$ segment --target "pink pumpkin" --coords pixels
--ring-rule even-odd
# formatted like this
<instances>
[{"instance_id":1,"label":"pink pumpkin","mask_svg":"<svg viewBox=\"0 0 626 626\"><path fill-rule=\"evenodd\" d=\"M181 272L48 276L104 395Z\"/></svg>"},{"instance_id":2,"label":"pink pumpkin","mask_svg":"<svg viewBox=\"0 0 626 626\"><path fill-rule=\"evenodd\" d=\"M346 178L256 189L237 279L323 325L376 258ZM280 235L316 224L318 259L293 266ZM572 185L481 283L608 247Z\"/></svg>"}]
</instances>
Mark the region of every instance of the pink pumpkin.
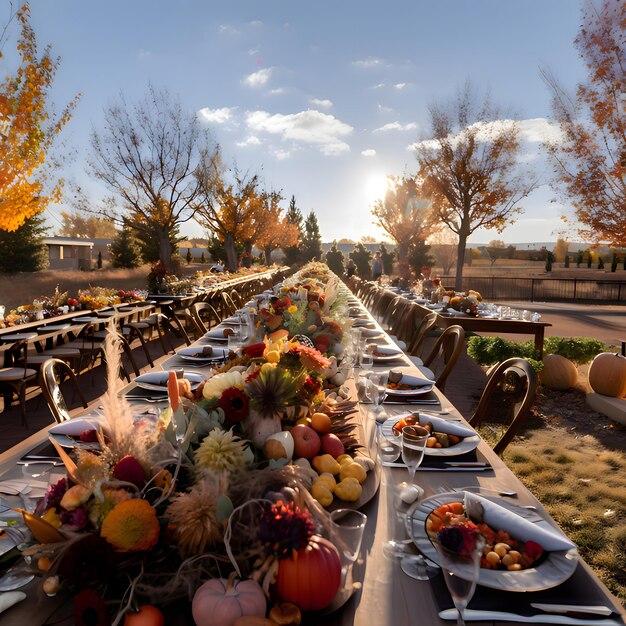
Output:
<instances>
[{"instance_id":1,"label":"pink pumpkin","mask_svg":"<svg viewBox=\"0 0 626 626\"><path fill-rule=\"evenodd\" d=\"M196 626L233 626L237 619L243 616L257 616L264 617L266 612L266 599L263 591L259 584L252 580L237 580L234 573L227 579L212 579L200 586L195 593L192 604L192 614Z\"/></svg>"}]
</instances>

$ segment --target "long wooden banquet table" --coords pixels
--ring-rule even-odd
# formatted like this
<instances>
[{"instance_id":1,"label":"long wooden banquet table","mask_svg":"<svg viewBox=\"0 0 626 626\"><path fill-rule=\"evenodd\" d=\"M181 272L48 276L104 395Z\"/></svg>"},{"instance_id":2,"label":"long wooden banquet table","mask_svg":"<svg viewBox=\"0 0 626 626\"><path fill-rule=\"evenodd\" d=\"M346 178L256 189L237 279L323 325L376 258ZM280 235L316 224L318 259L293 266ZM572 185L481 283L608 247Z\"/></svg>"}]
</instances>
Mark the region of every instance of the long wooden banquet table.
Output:
<instances>
[{"instance_id":1,"label":"long wooden banquet table","mask_svg":"<svg viewBox=\"0 0 626 626\"><path fill-rule=\"evenodd\" d=\"M405 468L384 467L379 492L361 509L368 517L359 560L353 569L354 592L344 605L334 613L303 622L313 624L372 626L442 625L453 623L439 618L439 609L434 599L433 585L443 586L441 573L434 581L420 581L410 578L401 571L398 559L389 559L383 553L384 543L392 539L401 540L408 536L394 509L392 491L394 485L409 479ZM491 494L507 491L516 493L510 501L517 505L531 507L541 518L556 526L544 508L482 439L477 450L478 459L492 465L487 471L446 469L439 471L417 471L415 482L425 490L423 498L464 487L479 487ZM32 598L13 607L0 616L0 626L22 624L30 626L41 624L72 624L71 608L62 593L52 599L43 597L33 581L27 589ZM623 624L626 612L585 563L580 560L576 574L583 596L577 600L587 604L601 604L615 611L610 618L581 617L580 621L554 621L548 618L529 617L506 619L507 623L559 623L612 625ZM48 429L44 429L0 456L0 480L22 476L16 462L23 454L46 444ZM437 404L419 410L426 413L430 409L442 418L466 422L446 397L435 388ZM359 418L371 447L376 422L368 417L368 405L360 405ZM391 367L415 374L416 368L403 354ZM179 368L184 361L174 355L162 362L163 369ZM418 410L409 405L404 406L387 406L389 415ZM382 332L388 345L395 345L374 319L367 313L369 323ZM515 606L508 606L504 599L498 610L514 612ZM166 623L171 624L192 624L180 617ZM132 401L139 413L147 406L140 401ZM501 620L487 619L476 624L502 624ZM375 371L389 369L389 364L374 367ZM125 392L132 391L136 386L132 383L125 388ZM52 607L62 609L51 618ZM356 389L353 379L349 385L354 394ZM203 368L194 368L193 372L203 372ZM532 597L536 594L515 594ZM577 598L571 597L568 601L575 602Z\"/></svg>"}]
</instances>

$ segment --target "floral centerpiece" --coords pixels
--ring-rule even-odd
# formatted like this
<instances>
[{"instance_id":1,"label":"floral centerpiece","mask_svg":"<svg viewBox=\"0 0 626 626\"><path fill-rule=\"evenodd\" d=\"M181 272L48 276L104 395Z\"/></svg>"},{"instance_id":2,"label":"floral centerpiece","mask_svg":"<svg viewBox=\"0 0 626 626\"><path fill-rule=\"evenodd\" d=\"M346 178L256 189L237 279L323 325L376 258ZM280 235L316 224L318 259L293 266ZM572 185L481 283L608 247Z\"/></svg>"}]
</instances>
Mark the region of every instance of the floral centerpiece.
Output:
<instances>
[{"instance_id":1,"label":"floral centerpiece","mask_svg":"<svg viewBox=\"0 0 626 626\"><path fill-rule=\"evenodd\" d=\"M447 306L461 312L474 316L478 316L478 304L482 301L482 297L480 293L470 289L469 291L459 295L453 292L451 296L445 296L448 298L447 302Z\"/></svg>"}]
</instances>

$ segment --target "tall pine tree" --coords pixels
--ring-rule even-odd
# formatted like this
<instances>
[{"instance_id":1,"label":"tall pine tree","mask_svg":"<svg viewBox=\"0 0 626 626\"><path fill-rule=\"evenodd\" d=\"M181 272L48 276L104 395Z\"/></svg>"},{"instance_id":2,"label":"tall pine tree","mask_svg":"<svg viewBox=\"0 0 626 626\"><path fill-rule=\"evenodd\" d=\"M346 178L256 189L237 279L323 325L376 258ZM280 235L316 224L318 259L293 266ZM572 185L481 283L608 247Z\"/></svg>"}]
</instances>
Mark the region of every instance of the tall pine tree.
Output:
<instances>
[{"instance_id":1,"label":"tall pine tree","mask_svg":"<svg viewBox=\"0 0 626 626\"><path fill-rule=\"evenodd\" d=\"M44 219L37 216L26 218L22 226L11 232L0 230L0 273L32 272L37 271L47 266L48 257L47 246L42 242L47 233L47 229L44 225Z\"/></svg>"},{"instance_id":2,"label":"tall pine tree","mask_svg":"<svg viewBox=\"0 0 626 626\"><path fill-rule=\"evenodd\" d=\"M303 217L301 212L296 205L295 196L292 195L286 215L286 220L297 227L299 231L298 241L296 245L284 248L283 250L285 254L285 263L290 266L298 264L301 260L300 248L302 243L303 225Z\"/></svg>"},{"instance_id":3,"label":"tall pine tree","mask_svg":"<svg viewBox=\"0 0 626 626\"><path fill-rule=\"evenodd\" d=\"M140 251L139 247L133 233L129 227L125 227L119 232L110 244L111 265L115 268L133 268L137 267L141 264Z\"/></svg>"},{"instance_id":4,"label":"tall pine tree","mask_svg":"<svg viewBox=\"0 0 626 626\"><path fill-rule=\"evenodd\" d=\"M322 257L322 241L317 218L315 212L311 210L305 221L301 247L302 261L306 262L315 259L319 261Z\"/></svg>"}]
</instances>

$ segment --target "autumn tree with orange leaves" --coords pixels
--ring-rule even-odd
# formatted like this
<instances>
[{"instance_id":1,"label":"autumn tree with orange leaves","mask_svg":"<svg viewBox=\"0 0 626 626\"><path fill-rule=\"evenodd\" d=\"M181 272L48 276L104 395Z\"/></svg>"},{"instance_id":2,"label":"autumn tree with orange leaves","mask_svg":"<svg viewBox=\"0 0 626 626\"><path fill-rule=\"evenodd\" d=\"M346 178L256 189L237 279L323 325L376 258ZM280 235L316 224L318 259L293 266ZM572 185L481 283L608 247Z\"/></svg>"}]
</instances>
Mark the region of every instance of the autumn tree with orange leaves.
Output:
<instances>
[{"instance_id":1,"label":"autumn tree with orange leaves","mask_svg":"<svg viewBox=\"0 0 626 626\"><path fill-rule=\"evenodd\" d=\"M388 189L383 199L376 200L372 208L372 213L376 219L375 224L381 227L390 237L396 245L396 253L400 273L406 277L409 271L409 257L412 247L423 245L426 239L431 235L434 225L432 212L429 201L424 198L421 190L422 181L417 178L388 176Z\"/></svg>"},{"instance_id":2,"label":"autumn tree with orange leaves","mask_svg":"<svg viewBox=\"0 0 626 626\"><path fill-rule=\"evenodd\" d=\"M283 198L279 192L271 191L261 193L261 201L254 216L254 239L250 242L263 249L267 265L271 263L271 256L273 251L279 248L288 248L298 244L299 231L298 227L289 221L280 203Z\"/></svg>"},{"instance_id":3,"label":"autumn tree with orange leaves","mask_svg":"<svg viewBox=\"0 0 626 626\"><path fill-rule=\"evenodd\" d=\"M50 104L50 91L61 60L57 57L53 57L51 47L47 45L42 54L39 53L35 33L30 24L30 7L25 3L15 14L11 15L2 35L0 42L7 36L8 27L15 17L21 31L17 44L19 65L15 71L4 68L4 76L0 86L0 230L13 231L23 225L26 219L44 211L50 203L61 199L62 181L54 175L54 163L51 152L55 138L70 118L78 98L73 99L60 115L55 115Z\"/></svg>"},{"instance_id":4,"label":"autumn tree with orange leaves","mask_svg":"<svg viewBox=\"0 0 626 626\"><path fill-rule=\"evenodd\" d=\"M521 210L518 203L537 186L534 176L519 169L520 134L518 124L505 115L486 98L483 102L478 102L471 84L467 83L451 104L435 103L429 107L432 131L431 137L416 144L415 149L419 167L418 174L424 181L422 192L430 201L436 217L458 236L455 290L461 290L464 258L468 237L479 228L494 229L499 232L514 222L515 217Z\"/></svg>"},{"instance_id":5,"label":"autumn tree with orange leaves","mask_svg":"<svg viewBox=\"0 0 626 626\"><path fill-rule=\"evenodd\" d=\"M238 267L237 246L252 238L254 234L254 217L260 209L262 201L258 186L258 177L242 174L235 169L229 173L224 171L219 162L209 160L202 163L196 173L200 190L200 195L196 210L195 220L206 228L223 243L226 255L226 263L229 271L236 271Z\"/></svg>"},{"instance_id":6,"label":"autumn tree with orange leaves","mask_svg":"<svg viewBox=\"0 0 626 626\"><path fill-rule=\"evenodd\" d=\"M587 67L588 80L578 85L575 96L571 98L548 70L542 73L552 91L554 116L560 127L564 137L546 144L557 173L556 187L565 193L575 207L576 215L582 226L580 234L597 242L604 241L616 246L626 246L626 3L613 0L604 0L599 7L588 1L582 10L582 26L574 43Z\"/></svg>"}]
</instances>

